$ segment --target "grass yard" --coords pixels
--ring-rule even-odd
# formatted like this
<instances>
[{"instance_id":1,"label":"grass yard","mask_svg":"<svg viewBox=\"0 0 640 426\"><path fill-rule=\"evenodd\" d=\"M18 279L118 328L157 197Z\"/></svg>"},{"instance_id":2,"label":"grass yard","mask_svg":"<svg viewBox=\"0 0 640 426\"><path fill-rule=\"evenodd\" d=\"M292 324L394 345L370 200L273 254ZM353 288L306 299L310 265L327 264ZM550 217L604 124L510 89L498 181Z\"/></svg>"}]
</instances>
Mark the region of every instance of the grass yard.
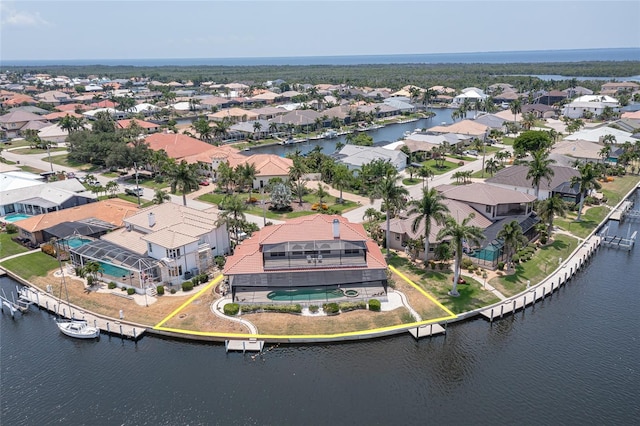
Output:
<instances>
[{"instance_id":1,"label":"grass yard","mask_svg":"<svg viewBox=\"0 0 640 426\"><path fill-rule=\"evenodd\" d=\"M138 181L139 185L145 187L150 188L155 190L160 189L169 189L169 182L165 181L159 183L155 181L155 179L146 178L144 179L139 179ZM126 181L132 184L135 184L135 179L131 180Z\"/></svg>"},{"instance_id":2,"label":"grass yard","mask_svg":"<svg viewBox=\"0 0 640 426\"><path fill-rule=\"evenodd\" d=\"M3 231L0 235L0 258L3 258L28 251L29 249L13 241L11 238L17 236L17 233L13 234L9 234Z\"/></svg>"},{"instance_id":3,"label":"grass yard","mask_svg":"<svg viewBox=\"0 0 640 426\"><path fill-rule=\"evenodd\" d=\"M29 166L23 165L24 166L19 166L20 169L26 172L37 174L44 172L44 170Z\"/></svg>"},{"instance_id":4,"label":"grass yard","mask_svg":"<svg viewBox=\"0 0 640 426\"><path fill-rule=\"evenodd\" d=\"M41 252L37 252L5 261L1 263L4 268L10 270L21 277L28 280L30 278L35 276L44 277L46 276L48 272L59 267L58 261L54 258Z\"/></svg>"},{"instance_id":5,"label":"grass yard","mask_svg":"<svg viewBox=\"0 0 640 426\"><path fill-rule=\"evenodd\" d=\"M12 150L9 152L21 155L27 155L47 153L47 149L31 148L27 147ZM56 148L51 148L50 147L49 152L57 152L66 151L67 149L68 148L60 147L54 147Z\"/></svg>"},{"instance_id":6,"label":"grass yard","mask_svg":"<svg viewBox=\"0 0 640 426\"><path fill-rule=\"evenodd\" d=\"M529 280L533 286L538 283L558 267L559 262L559 258L566 259L569 255L578 245L578 240L572 237L560 234L555 234L553 243L537 250L531 260L521 263L516 264L514 273L491 279L489 283L507 297L515 295L526 289L526 282Z\"/></svg>"},{"instance_id":7,"label":"grass yard","mask_svg":"<svg viewBox=\"0 0 640 426\"><path fill-rule=\"evenodd\" d=\"M457 289L460 294L460 297L452 297L448 295L448 291L452 288L452 281L453 273L449 270L436 270L426 269L418 265L412 263L407 259L394 254L390 259L388 263L396 268L424 290L431 295L443 305L455 313L461 313L488 305L500 300L490 292L482 289L482 283L471 278L465 277L467 284L458 285Z\"/></svg>"},{"instance_id":8,"label":"grass yard","mask_svg":"<svg viewBox=\"0 0 640 426\"><path fill-rule=\"evenodd\" d=\"M432 170L434 174L439 175L446 173L459 167L460 166L456 163L448 161L444 161L442 168L436 166L436 161L432 159L426 161L420 164L428 167Z\"/></svg>"},{"instance_id":9,"label":"grass yard","mask_svg":"<svg viewBox=\"0 0 640 426\"><path fill-rule=\"evenodd\" d=\"M597 227L610 210L605 206L598 206L596 207L590 207L582 214L580 222L576 222L577 213L571 213L565 218L560 218L554 219L554 224L559 227L581 238L585 238Z\"/></svg>"},{"instance_id":10,"label":"grass yard","mask_svg":"<svg viewBox=\"0 0 640 426\"><path fill-rule=\"evenodd\" d=\"M406 186L412 186L422 182L422 179L414 178L413 179L409 178L406 178L402 180L402 184Z\"/></svg>"},{"instance_id":11,"label":"grass yard","mask_svg":"<svg viewBox=\"0 0 640 426\"><path fill-rule=\"evenodd\" d=\"M640 176L634 175L628 175L624 176L618 176L614 177L614 181L612 182L601 183L602 187L601 192L607 197L607 205L614 206L620 202L623 198L640 180Z\"/></svg>"},{"instance_id":12,"label":"grass yard","mask_svg":"<svg viewBox=\"0 0 640 426\"><path fill-rule=\"evenodd\" d=\"M51 156L51 162L58 165L62 166L75 168L84 171L95 171L99 168L91 164L78 162L68 159L68 154L59 155ZM41 160L48 162L48 158L44 158Z\"/></svg>"}]
</instances>

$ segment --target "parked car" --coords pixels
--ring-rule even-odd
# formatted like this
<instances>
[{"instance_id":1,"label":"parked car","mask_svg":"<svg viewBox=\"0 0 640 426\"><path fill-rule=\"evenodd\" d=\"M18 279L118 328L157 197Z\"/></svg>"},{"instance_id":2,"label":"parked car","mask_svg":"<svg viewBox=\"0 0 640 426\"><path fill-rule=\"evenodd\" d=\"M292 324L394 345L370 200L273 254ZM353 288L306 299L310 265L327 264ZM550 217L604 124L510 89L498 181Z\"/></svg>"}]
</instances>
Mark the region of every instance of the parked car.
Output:
<instances>
[{"instance_id":1,"label":"parked car","mask_svg":"<svg viewBox=\"0 0 640 426\"><path fill-rule=\"evenodd\" d=\"M478 155L478 151L476 150L467 150L462 152L464 153L462 154L467 155L471 155L476 156Z\"/></svg>"},{"instance_id":2,"label":"parked car","mask_svg":"<svg viewBox=\"0 0 640 426\"><path fill-rule=\"evenodd\" d=\"M204 186L209 186L210 184L208 180L204 180L200 182L199 181L199 185Z\"/></svg>"},{"instance_id":3,"label":"parked car","mask_svg":"<svg viewBox=\"0 0 640 426\"><path fill-rule=\"evenodd\" d=\"M142 196L143 194L143 188L130 187L126 187L128 188L125 188L125 194L135 196Z\"/></svg>"}]
</instances>

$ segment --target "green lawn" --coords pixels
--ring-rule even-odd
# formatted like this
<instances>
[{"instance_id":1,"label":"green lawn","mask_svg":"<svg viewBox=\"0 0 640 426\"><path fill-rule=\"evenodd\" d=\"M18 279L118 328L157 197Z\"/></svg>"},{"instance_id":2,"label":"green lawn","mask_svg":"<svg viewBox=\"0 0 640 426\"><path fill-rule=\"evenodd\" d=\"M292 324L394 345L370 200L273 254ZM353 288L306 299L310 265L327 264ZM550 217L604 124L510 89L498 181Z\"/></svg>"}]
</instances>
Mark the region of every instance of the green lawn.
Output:
<instances>
[{"instance_id":1,"label":"green lawn","mask_svg":"<svg viewBox=\"0 0 640 426\"><path fill-rule=\"evenodd\" d=\"M37 252L5 261L0 264L5 268L10 270L24 279L28 279L33 276L46 276L48 272L58 267L59 267L58 261L54 258L41 252Z\"/></svg>"},{"instance_id":2,"label":"green lawn","mask_svg":"<svg viewBox=\"0 0 640 426\"><path fill-rule=\"evenodd\" d=\"M82 163L68 159L68 154L59 155L51 156L51 162L58 165L62 166L75 168L79 169L83 171L94 171L98 170L97 166L90 164L86 163ZM48 158L43 158L43 162L44 161L48 162Z\"/></svg>"},{"instance_id":3,"label":"green lawn","mask_svg":"<svg viewBox=\"0 0 640 426\"><path fill-rule=\"evenodd\" d=\"M565 218L560 218L554 219L554 224L559 227L581 238L585 238L597 227L610 210L605 206L599 206L595 207L592 207L585 211L581 217L581 222L576 222L577 213L571 213Z\"/></svg>"},{"instance_id":4,"label":"green lawn","mask_svg":"<svg viewBox=\"0 0 640 426\"><path fill-rule=\"evenodd\" d=\"M455 313L462 313L498 302L498 298L490 292L482 289L482 283L474 279L465 276L466 283L457 286L460 297L452 297L448 295L448 291L452 288L452 282L453 272L446 270L442 271L438 270L424 269L410 262L408 259L392 254L388 263L407 275L414 278L414 282L428 293L433 296L443 305Z\"/></svg>"},{"instance_id":5,"label":"green lawn","mask_svg":"<svg viewBox=\"0 0 640 426\"><path fill-rule=\"evenodd\" d=\"M43 170L29 166L23 165L25 166L19 166L20 169L26 172L37 174L44 172L44 170Z\"/></svg>"},{"instance_id":6,"label":"green lawn","mask_svg":"<svg viewBox=\"0 0 640 426\"><path fill-rule=\"evenodd\" d=\"M416 185L417 184L423 181L421 180L423 179L413 178L414 179L408 178L406 178L402 180L403 185L408 186Z\"/></svg>"},{"instance_id":7,"label":"green lawn","mask_svg":"<svg viewBox=\"0 0 640 426\"><path fill-rule=\"evenodd\" d=\"M145 178L147 179L139 179L138 181L139 185L145 187L150 188L155 190L160 189L168 189L169 187L169 183L165 181L159 183L154 180L156 179ZM135 184L135 179L127 181L131 183Z\"/></svg>"},{"instance_id":8,"label":"green lawn","mask_svg":"<svg viewBox=\"0 0 640 426\"><path fill-rule=\"evenodd\" d=\"M492 176L491 174L485 171L484 170L484 175L482 170L479 170L471 174L472 179L473 178L488 178ZM500 167L499 170L504 169L504 167Z\"/></svg>"},{"instance_id":9,"label":"green lawn","mask_svg":"<svg viewBox=\"0 0 640 426\"><path fill-rule=\"evenodd\" d=\"M508 145L513 145L514 140L515 138L505 136L505 137L502 138L501 143L501 144Z\"/></svg>"},{"instance_id":10,"label":"green lawn","mask_svg":"<svg viewBox=\"0 0 640 426\"><path fill-rule=\"evenodd\" d=\"M602 187L601 192L606 196L608 206L616 206L623 198L640 180L640 176L634 175L627 175L622 177L614 177L614 182L601 183Z\"/></svg>"},{"instance_id":11,"label":"green lawn","mask_svg":"<svg viewBox=\"0 0 640 426\"><path fill-rule=\"evenodd\" d=\"M435 175L440 175L455 169L459 167L458 163L454 163L449 161L444 161L442 168L436 166L436 161L432 159L426 161L420 164L428 167L432 170Z\"/></svg>"},{"instance_id":12,"label":"green lawn","mask_svg":"<svg viewBox=\"0 0 640 426\"><path fill-rule=\"evenodd\" d=\"M494 278L488 282L495 287L503 294L508 297L517 294L526 289L526 284L529 279L532 285L538 283L558 267L559 262L559 258L566 259L571 252L577 247L578 240L572 237L560 234L555 234L553 243L537 250L531 260L521 263L516 264L515 269L515 273Z\"/></svg>"},{"instance_id":13,"label":"green lawn","mask_svg":"<svg viewBox=\"0 0 640 426\"><path fill-rule=\"evenodd\" d=\"M16 254L28 251L29 249L13 241L11 238L17 236L17 233L11 234L5 232L1 232L0 235L0 258L2 258Z\"/></svg>"},{"instance_id":14,"label":"green lawn","mask_svg":"<svg viewBox=\"0 0 640 426\"><path fill-rule=\"evenodd\" d=\"M23 148L17 149L10 151L10 152L21 155L25 155L38 154L47 153L47 149L43 149L29 148L28 146ZM54 147L56 148L51 148L50 147L49 152L57 152L66 151L67 149L68 148L60 147Z\"/></svg>"}]
</instances>

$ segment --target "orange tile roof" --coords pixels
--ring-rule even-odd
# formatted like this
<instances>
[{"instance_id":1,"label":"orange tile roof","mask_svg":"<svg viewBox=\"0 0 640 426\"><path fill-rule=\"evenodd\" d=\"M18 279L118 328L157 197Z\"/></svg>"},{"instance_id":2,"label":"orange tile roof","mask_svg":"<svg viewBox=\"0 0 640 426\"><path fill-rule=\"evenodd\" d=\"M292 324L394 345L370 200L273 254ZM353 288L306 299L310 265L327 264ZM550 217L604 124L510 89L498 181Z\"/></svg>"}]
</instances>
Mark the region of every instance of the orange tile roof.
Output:
<instances>
[{"instance_id":1,"label":"orange tile roof","mask_svg":"<svg viewBox=\"0 0 640 426\"><path fill-rule=\"evenodd\" d=\"M31 217L20 221L15 224L20 228L32 233L57 225L63 222L71 222L91 218L95 218L112 224L116 226L123 226L124 219L138 212L138 205L124 200L116 199L110 199L97 202Z\"/></svg>"},{"instance_id":2,"label":"orange tile roof","mask_svg":"<svg viewBox=\"0 0 640 426\"><path fill-rule=\"evenodd\" d=\"M33 97L26 95L21 94L17 94L10 99L8 99L2 103L6 106L13 106L23 104L21 103L35 104L36 102Z\"/></svg>"},{"instance_id":3,"label":"orange tile roof","mask_svg":"<svg viewBox=\"0 0 640 426\"><path fill-rule=\"evenodd\" d=\"M146 137L144 141L148 144L149 148L155 151L164 150L170 158L174 158L180 160L190 156L197 155L212 149L214 147L207 143L183 134L163 133L156 133Z\"/></svg>"},{"instance_id":4,"label":"orange tile roof","mask_svg":"<svg viewBox=\"0 0 640 426\"><path fill-rule=\"evenodd\" d=\"M228 158L229 165L234 168L241 164L252 163L256 168L256 176L284 176L288 175L290 169L293 165L293 160L272 154L255 154L250 156L246 156L239 153Z\"/></svg>"},{"instance_id":5,"label":"orange tile roof","mask_svg":"<svg viewBox=\"0 0 640 426\"><path fill-rule=\"evenodd\" d=\"M117 104L114 102L110 100L101 100L101 101L90 104L92 107L97 108L115 108Z\"/></svg>"},{"instance_id":6,"label":"orange tile roof","mask_svg":"<svg viewBox=\"0 0 640 426\"><path fill-rule=\"evenodd\" d=\"M46 115L43 115L43 119L44 118L48 120L54 120L61 119L68 115L72 117L80 118L82 117L81 115L76 113L72 110L70 111L65 111L53 112Z\"/></svg>"},{"instance_id":7,"label":"orange tile roof","mask_svg":"<svg viewBox=\"0 0 640 426\"><path fill-rule=\"evenodd\" d=\"M55 109L61 111L75 111L76 109L87 110L92 109L88 106L83 104L77 103L74 103L70 104L65 104L56 106Z\"/></svg>"},{"instance_id":8,"label":"orange tile roof","mask_svg":"<svg viewBox=\"0 0 640 426\"><path fill-rule=\"evenodd\" d=\"M328 215L318 214L292 219L282 224L265 227L255 233L249 238L236 247L233 255L228 257L224 269L223 274L275 273L279 271L269 272L264 270L261 248L264 244L276 244L285 242L323 240L333 240L333 220L337 218L340 222L340 240L364 241L367 248L367 268L381 269L387 267L383 254L377 244L369 238L362 224L349 222L346 218L338 215ZM325 269L363 269L359 267L341 267L329 266L325 268L313 267L314 271ZM302 268L299 271L304 271L310 269Z\"/></svg>"},{"instance_id":9,"label":"orange tile roof","mask_svg":"<svg viewBox=\"0 0 640 426\"><path fill-rule=\"evenodd\" d=\"M120 128L127 128L131 126L132 122L134 122L139 126L144 129L153 129L158 128L161 126L158 124L136 119L125 119L123 120L118 120L117 123Z\"/></svg>"}]
</instances>

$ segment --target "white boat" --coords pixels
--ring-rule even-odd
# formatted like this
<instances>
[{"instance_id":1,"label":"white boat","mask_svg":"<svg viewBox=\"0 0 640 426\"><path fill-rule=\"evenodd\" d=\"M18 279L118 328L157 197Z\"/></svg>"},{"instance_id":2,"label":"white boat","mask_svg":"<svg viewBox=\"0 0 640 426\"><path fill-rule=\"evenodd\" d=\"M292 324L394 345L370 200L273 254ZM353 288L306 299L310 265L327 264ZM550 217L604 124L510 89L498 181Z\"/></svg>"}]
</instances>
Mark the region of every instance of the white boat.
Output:
<instances>
[{"instance_id":1,"label":"white boat","mask_svg":"<svg viewBox=\"0 0 640 426\"><path fill-rule=\"evenodd\" d=\"M70 337L82 339L90 339L99 337L100 332L99 328L92 326L88 325L86 321L76 321L60 320L62 321L57 321L57 325L61 332L66 335Z\"/></svg>"}]
</instances>

